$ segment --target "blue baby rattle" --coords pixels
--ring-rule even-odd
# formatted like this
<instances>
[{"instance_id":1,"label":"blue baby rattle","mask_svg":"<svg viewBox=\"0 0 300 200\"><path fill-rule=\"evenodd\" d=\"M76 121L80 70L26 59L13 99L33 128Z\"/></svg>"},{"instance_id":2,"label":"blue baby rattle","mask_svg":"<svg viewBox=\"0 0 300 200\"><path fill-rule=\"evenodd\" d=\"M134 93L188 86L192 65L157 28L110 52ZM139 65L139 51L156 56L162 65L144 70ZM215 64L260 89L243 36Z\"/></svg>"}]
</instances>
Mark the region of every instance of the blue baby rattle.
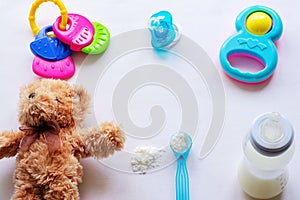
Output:
<instances>
[{"instance_id":1,"label":"blue baby rattle","mask_svg":"<svg viewBox=\"0 0 300 200\"><path fill-rule=\"evenodd\" d=\"M267 80L273 73L276 67L278 58L277 50L274 42L280 38L283 28L281 19L275 11L267 7L258 5L256 6L252 6L244 10L237 16L235 25L237 32L225 41L220 50L220 62L225 72L232 78L245 83L258 83ZM243 56L250 57L258 61L264 65L264 69L254 73L250 72L243 72L237 68L234 68L228 60L230 56Z\"/></svg>"}]
</instances>

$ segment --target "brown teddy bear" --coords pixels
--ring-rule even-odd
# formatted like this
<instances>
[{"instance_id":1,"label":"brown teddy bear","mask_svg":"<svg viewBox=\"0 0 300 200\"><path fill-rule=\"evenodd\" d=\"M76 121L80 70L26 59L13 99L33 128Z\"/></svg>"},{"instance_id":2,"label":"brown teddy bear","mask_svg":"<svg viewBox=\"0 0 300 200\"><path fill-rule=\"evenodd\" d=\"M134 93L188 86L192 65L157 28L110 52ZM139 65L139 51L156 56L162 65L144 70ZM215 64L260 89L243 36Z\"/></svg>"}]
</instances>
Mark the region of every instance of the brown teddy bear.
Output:
<instances>
[{"instance_id":1,"label":"brown teddy bear","mask_svg":"<svg viewBox=\"0 0 300 200\"><path fill-rule=\"evenodd\" d=\"M14 175L15 190L12 199L25 200L74 200L79 199L78 185L82 180L83 170L79 159L91 156L98 159L106 157L123 148L125 139L124 135L119 127L112 123L103 123L101 126L90 129L79 129L78 127L83 120L87 111L90 98L87 93L83 88L69 85L66 81L47 79L34 81L20 90L19 113L19 122L21 125L18 131L7 131L0 133L0 159L17 155L16 169Z\"/></svg>"}]
</instances>

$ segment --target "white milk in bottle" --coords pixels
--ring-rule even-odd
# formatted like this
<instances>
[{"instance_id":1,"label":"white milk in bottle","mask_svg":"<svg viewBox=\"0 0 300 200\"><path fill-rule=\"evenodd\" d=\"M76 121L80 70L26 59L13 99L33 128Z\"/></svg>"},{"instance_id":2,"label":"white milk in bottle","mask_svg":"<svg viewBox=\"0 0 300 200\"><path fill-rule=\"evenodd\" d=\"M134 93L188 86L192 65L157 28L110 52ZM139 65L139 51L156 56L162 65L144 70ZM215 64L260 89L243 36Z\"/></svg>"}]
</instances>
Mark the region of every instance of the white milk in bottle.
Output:
<instances>
[{"instance_id":1,"label":"white milk in bottle","mask_svg":"<svg viewBox=\"0 0 300 200\"><path fill-rule=\"evenodd\" d=\"M294 151L294 131L292 126L289 121L278 113L272 112L274 113L267 113L260 116L254 121L247 136L246 137L243 145L244 155L243 161L241 163L238 172L238 178L241 186L247 194L255 198L262 199L266 199L274 197L280 194L286 186L288 178L288 172L286 167L292 158Z\"/></svg>"}]
</instances>

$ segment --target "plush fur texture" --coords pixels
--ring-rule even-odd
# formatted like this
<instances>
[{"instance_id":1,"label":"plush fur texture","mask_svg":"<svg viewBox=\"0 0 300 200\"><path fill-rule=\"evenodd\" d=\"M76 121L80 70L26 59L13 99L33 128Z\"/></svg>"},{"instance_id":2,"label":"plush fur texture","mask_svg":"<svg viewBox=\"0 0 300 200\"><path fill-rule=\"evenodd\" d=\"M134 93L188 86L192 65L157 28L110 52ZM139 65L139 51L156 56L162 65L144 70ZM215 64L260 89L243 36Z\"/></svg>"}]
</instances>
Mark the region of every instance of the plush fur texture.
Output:
<instances>
[{"instance_id":1,"label":"plush fur texture","mask_svg":"<svg viewBox=\"0 0 300 200\"><path fill-rule=\"evenodd\" d=\"M30 146L26 152L19 147L22 140L29 132L25 131L8 131L0 133L0 159L17 155L16 169L14 174L15 190L12 200L79 200L78 185L82 180L83 172L79 159L91 156L98 159L106 157L123 148L125 140L125 137L120 128L116 125L112 123L103 123L101 126L88 129L79 129L78 127L83 120L87 111L90 97L83 88L70 86L66 81L47 79L42 79L31 83L21 89L19 105L19 123L23 126L38 127L48 121L56 121L59 125L60 129L59 136L61 143L61 147L53 152L49 152L46 138L40 133L38 137Z\"/></svg>"}]
</instances>

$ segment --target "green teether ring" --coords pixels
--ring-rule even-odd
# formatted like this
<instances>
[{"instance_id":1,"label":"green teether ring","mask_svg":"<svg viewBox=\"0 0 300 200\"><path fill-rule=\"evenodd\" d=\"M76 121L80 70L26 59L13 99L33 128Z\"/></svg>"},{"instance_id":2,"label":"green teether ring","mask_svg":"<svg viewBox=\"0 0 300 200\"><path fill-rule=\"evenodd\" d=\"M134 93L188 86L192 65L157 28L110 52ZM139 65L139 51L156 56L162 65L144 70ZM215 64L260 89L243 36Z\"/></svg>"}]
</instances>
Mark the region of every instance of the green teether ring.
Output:
<instances>
[{"instance_id":1,"label":"green teether ring","mask_svg":"<svg viewBox=\"0 0 300 200\"><path fill-rule=\"evenodd\" d=\"M103 25L98 22L92 22L95 31L94 33L94 37L92 43L87 46L83 48L82 47L82 52L89 54L99 54L105 51L107 48L109 44L110 40L110 33L108 29Z\"/></svg>"}]
</instances>

